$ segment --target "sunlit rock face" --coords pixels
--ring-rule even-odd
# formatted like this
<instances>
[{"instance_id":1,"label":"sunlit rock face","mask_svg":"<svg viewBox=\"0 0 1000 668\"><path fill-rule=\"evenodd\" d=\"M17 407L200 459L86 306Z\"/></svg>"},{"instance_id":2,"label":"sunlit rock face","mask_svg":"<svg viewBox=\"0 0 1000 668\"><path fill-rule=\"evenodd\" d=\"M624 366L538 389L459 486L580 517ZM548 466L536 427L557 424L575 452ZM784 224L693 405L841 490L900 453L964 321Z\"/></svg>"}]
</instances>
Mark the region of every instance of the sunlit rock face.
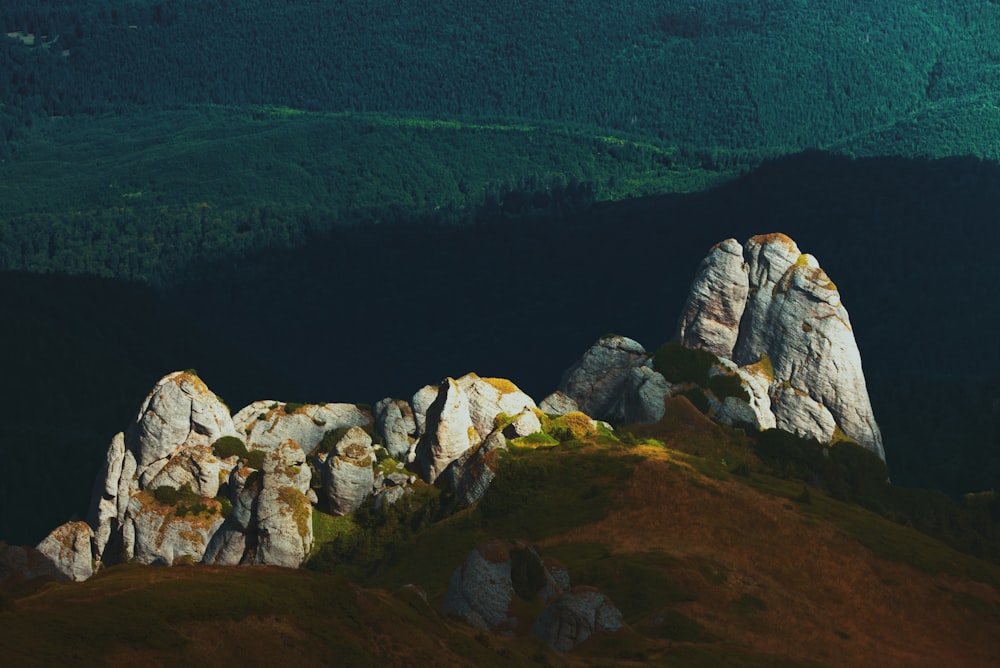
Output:
<instances>
[{"instance_id":1,"label":"sunlit rock face","mask_svg":"<svg viewBox=\"0 0 1000 668\"><path fill-rule=\"evenodd\" d=\"M702 264L678 327L677 339L690 347L702 348L731 359L742 368L753 371L757 381L768 382L770 405L778 428L830 442L844 437L852 439L884 458L881 433L875 421L863 373L861 359L846 308L838 290L813 256L801 253L794 241L780 233L752 237L742 249L741 258L736 255L740 245L731 239L714 248ZM760 363L767 358L767 377L760 372ZM736 315L741 313L736 330L731 326ZM735 344L728 355L724 355L735 335Z\"/></svg>"},{"instance_id":2,"label":"sunlit rock face","mask_svg":"<svg viewBox=\"0 0 1000 668\"><path fill-rule=\"evenodd\" d=\"M748 269L743 257L743 248L735 239L727 239L714 247L700 265L681 315L677 335L679 342L687 347L704 349L720 357L731 358L739 333L739 326L746 304L749 290Z\"/></svg>"}]
</instances>

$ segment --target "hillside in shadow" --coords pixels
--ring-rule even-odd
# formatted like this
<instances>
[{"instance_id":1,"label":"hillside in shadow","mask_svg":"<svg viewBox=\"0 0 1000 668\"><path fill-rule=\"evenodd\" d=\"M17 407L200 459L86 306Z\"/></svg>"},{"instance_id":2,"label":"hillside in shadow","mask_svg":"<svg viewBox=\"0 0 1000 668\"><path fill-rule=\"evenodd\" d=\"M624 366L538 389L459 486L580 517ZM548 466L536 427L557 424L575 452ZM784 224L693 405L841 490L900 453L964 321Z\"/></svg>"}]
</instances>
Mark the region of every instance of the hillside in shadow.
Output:
<instances>
[{"instance_id":1,"label":"hillside in shadow","mask_svg":"<svg viewBox=\"0 0 1000 668\"><path fill-rule=\"evenodd\" d=\"M594 205L587 213L551 219L531 209L508 208L469 227L424 223L356 226L313 237L306 246L188 267L179 286L168 292L82 277L2 274L4 399L13 409L4 424L3 446L11 481L3 485L1 537L13 542L36 542L52 526L84 512L92 478L111 434L125 426L156 379L170 370L192 367L236 410L253 399L374 402L386 396L408 398L422 385L469 372L508 377L538 399L557 387L560 375L603 333L622 333L652 349L669 338L699 261L713 244L725 238L782 230L817 257L840 289L859 342L875 410L884 431L890 473L897 484L942 489L954 495L997 486L1000 470L996 452L1000 326L991 256L1000 232L993 220L1000 207L1000 165L973 158L940 160L852 159L810 152L766 163L758 170L706 194L665 196ZM26 515L23 499L31 497L46 510Z\"/></svg>"}]
</instances>

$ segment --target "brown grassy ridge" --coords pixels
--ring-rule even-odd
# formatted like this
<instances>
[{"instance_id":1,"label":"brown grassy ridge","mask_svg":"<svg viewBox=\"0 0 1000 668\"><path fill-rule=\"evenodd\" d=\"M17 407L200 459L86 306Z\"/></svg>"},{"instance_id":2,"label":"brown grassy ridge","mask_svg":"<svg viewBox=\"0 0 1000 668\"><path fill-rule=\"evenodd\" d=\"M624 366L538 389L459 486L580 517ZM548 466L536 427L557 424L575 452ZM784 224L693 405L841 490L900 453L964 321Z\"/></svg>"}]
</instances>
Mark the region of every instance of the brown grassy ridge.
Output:
<instances>
[{"instance_id":1,"label":"brown grassy ridge","mask_svg":"<svg viewBox=\"0 0 1000 668\"><path fill-rule=\"evenodd\" d=\"M752 454L740 434L714 426L682 398L670 404L664 420L635 434L665 441L669 447L650 441L627 446L603 434L516 452L503 463L493 490L512 500L510 508L476 506L429 527L359 584L321 573L270 568L180 568L114 567L81 585L49 585L16 599L0 617L0 663L14 665L173 665L198 661L211 665L250 665L292 660L299 665L461 665L894 666L993 666L1000 662L1000 568L957 553L917 532L813 490L809 504L793 502L802 485L754 474L749 479L727 473L733 461L752 461ZM621 609L629 628L620 633L591 639L571 655L555 656L520 628L513 639L482 634L438 612L450 573L473 545L488 537L527 538L566 566L574 583L599 586ZM402 584L416 582L428 592L430 605ZM522 476L520 487L504 471Z\"/></svg>"}]
</instances>

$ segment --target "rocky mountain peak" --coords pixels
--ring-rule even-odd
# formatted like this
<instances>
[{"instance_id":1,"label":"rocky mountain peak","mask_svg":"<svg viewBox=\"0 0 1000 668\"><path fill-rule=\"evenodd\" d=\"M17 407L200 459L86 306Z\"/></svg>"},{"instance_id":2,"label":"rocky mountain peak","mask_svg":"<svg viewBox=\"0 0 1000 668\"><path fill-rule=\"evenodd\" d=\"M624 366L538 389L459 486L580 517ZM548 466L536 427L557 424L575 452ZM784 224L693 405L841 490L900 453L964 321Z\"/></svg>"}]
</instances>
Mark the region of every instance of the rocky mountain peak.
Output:
<instances>
[{"instance_id":1,"label":"rocky mountain peak","mask_svg":"<svg viewBox=\"0 0 1000 668\"><path fill-rule=\"evenodd\" d=\"M742 368L750 368L767 358L772 372L768 392L778 428L830 442L846 437L863 445L884 459L881 434L874 418L850 318L842 302L840 292L813 255L802 253L794 241L782 233L754 236L742 247L731 238L713 248L700 266L677 328L677 339L687 347L703 349L733 361Z\"/></svg>"}]
</instances>

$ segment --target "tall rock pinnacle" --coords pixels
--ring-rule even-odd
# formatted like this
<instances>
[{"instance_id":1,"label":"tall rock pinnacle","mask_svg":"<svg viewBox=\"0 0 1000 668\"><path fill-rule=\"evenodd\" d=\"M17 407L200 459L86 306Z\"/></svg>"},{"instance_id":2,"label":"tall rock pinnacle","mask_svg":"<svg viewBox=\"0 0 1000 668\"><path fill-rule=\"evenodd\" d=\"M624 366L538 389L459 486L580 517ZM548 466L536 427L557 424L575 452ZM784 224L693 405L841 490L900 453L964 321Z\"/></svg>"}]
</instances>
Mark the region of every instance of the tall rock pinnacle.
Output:
<instances>
[{"instance_id":1,"label":"tall rock pinnacle","mask_svg":"<svg viewBox=\"0 0 1000 668\"><path fill-rule=\"evenodd\" d=\"M850 322L838 290L813 256L801 253L794 241L780 233L752 237L743 248L732 238L714 247L700 267L678 325L677 339L686 346L705 349L745 366L757 363L766 355L774 372L769 391L777 427L830 442L846 436L884 458L881 433L875 421L862 368L861 358Z\"/></svg>"}]
</instances>

